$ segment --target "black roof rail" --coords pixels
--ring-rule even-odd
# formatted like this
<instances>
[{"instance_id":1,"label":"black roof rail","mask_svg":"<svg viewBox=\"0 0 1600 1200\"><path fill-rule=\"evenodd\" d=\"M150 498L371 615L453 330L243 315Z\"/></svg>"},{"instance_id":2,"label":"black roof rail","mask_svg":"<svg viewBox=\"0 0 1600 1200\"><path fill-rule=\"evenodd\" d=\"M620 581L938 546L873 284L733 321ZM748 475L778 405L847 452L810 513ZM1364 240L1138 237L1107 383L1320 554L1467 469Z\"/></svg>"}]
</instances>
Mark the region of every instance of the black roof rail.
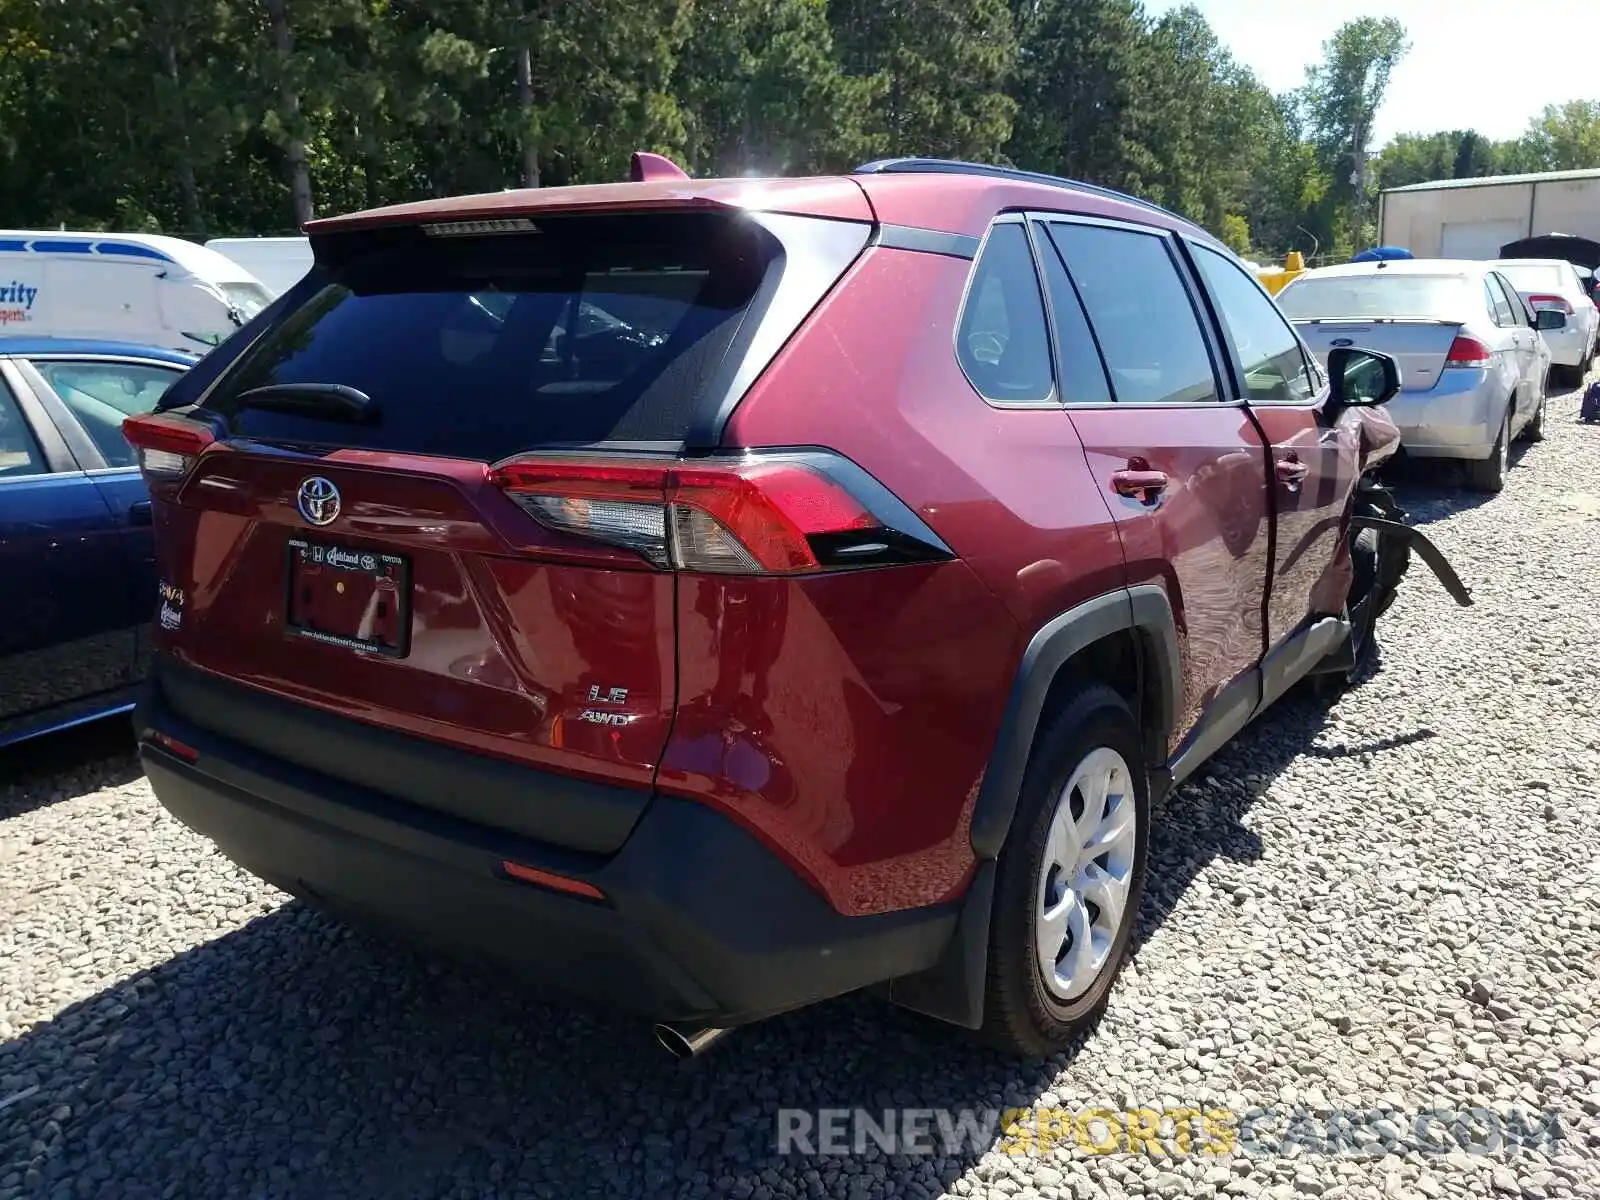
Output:
<instances>
[{"instance_id":1,"label":"black roof rail","mask_svg":"<svg viewBox=\"0 0 1600 1200\"><path fill-rule=\"evenodd\" d=\"M1036 183L1075 190L1135 205L1192 225L1192 221L1157 204L1110 188L1057 176L994 165L933 158L901 157L873 161L856 167L851 174L887 174L936 173L974 175Z\"/></svg>"}]
</instances>

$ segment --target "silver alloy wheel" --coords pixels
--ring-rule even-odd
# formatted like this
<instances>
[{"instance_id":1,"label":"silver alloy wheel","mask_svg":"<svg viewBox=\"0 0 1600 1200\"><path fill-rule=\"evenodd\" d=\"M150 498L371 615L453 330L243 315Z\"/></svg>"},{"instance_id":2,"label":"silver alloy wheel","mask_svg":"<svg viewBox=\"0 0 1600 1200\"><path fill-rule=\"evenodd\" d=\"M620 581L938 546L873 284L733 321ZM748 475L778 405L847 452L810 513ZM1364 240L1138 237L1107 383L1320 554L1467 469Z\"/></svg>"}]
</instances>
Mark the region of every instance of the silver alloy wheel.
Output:
<instances>
[{"instance_id":1,"label":"silver alloy wheel","mask_svg":"<svg viewBox=\"0 0 1600 1200\"><path fill-rule=\"evenodd\" d=\"M1084 756L1061 791L1047 836L1037 893L1036 950L1043 980L1053 996L1068 1002L1087 992L1105 966L1121 925L1133 875L1138 827L1131 771L1120 753L1101 746Z\"/></svg>"},{"instance_id":2,"label":"silver alloy wheel","mask_svg":"<svg viewBox=\"0 0 1600 1200\"><path fill-rule=\"evenodd\" d=\"M1509 470L1509 445L1511 440L1512 410L1508 407L1502 431L1499 438L1497 447L1500 469L1502 476Z\"/></svg>"}]
</instances>

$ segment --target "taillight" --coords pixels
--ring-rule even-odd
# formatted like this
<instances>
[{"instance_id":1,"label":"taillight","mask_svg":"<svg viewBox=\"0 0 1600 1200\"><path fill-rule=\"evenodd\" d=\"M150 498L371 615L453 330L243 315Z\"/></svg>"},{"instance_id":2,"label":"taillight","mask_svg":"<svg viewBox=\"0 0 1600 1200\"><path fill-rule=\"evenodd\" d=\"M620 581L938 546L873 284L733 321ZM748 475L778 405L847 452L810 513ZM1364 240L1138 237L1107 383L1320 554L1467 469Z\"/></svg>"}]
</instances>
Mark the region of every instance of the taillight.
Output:
<instances>
[{"instance_id":1,"label":"taillight","mask_svg":"<svg viewBox=\"0 0 1600 1200\"><path fill-rule=\"evenodd\" d=\"M1572 315L1574 310L1570 303L1562 296L1553 294L1534 294L1527 297L1528 304L1535 308L1551 308L1558 309L1568 315Z\"/></svg>"},{"instance_id":2,"label":"taillight","mask_svg":"<svg viewBox=\"0 0 1600 1200\"><path fill-rule=\"evenodd\" d=\"M1492 354L1488 347L1478 340L1467 335L1458 335L1451 344L1445 362L1445 367L1484 367L1492 362Z\"/></svg>"},{"instance_id":3,"label":"taillight","mask_svg":"<svg viewBox=\"0 0 1600 1200\"><path fill-rule=\"evenodd\" d=\"M657 568L724 574L789 574L953 557L950 550L918 517L857 467L828 453L803 453L669 461L661 463L521 457L494 466L490 477L524 510L551 530L631 550Z\"/></svg>"},{"instance_id":4,"label":"taillight","mask_svg":"<svg viewBox=\"0 0 1600 1200\"><path fill-rule=\"evenodd\" d=\"M124 436L137 453L140 469L148 482L171 481L186 477L200 454L215 441L212 431L204 425L178 416L157 413L127 417L122 426Z\"/></svg>"}]
</instances>

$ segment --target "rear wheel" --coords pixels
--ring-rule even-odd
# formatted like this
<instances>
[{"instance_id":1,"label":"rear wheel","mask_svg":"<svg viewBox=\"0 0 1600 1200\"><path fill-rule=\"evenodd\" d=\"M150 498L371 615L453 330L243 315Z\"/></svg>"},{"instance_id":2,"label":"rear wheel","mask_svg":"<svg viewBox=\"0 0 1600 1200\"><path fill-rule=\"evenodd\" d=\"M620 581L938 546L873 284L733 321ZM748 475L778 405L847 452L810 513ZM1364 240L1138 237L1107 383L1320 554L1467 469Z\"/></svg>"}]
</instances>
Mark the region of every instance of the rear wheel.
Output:
<instances>
[{"instance_id":1,"label":"rear wheel","mask_svg":"<svg viewBox=\"0 0 1600 1200\"><path fill-rule=\"evenodd\" d=\"M1542 391L1533 417L1525 427L1521 435L1522 440L1532 443L1543 441L1547 403L1547 395Z\"/></svg>"},{"instance_id":2,"label":"rear wheel","mask_svg":"<svg viewBox=\"0 0 1600 1200\"><path fill-rule=\"evenodd\" d=\"M1507 412L1492 451L1487 459L1470 461L1466 464L1468 483L1472 490L1485 493L1498 493L1503 489L1505 477L1509 464L1510 422L1510 405Z\"/></svg>"},{"instance_id":3,"label":"rear wheel","mask_svg":"<svg viewBox=\"0 0 1600 1200\"><path fill-rule=\"evenodd\" d=\"M1037 1058L1059 1051L1101 1012L1128 949L1144 883L1150 815L1148 782L1138 725L1125 700L1112 689L1094 683L1073 691L1037 736L1012 827L999 858L985 1006L984 1038L1010 1053Z\"/></svg>"}]
</instances>

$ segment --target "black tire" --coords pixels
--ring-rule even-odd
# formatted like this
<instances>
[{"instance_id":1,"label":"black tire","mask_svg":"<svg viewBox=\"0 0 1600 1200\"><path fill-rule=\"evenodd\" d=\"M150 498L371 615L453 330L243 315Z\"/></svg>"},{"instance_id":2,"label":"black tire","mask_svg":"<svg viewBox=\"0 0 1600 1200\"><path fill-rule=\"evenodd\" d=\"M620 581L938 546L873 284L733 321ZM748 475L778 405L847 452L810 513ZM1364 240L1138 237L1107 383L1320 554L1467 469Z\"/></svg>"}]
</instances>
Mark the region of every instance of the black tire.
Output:
<instances>
[{"instance_id":1,"label":"black tire","mask_svg":"<svg viewBox=\"0 0 1600 1200\"><path fill-rule=\"evenodd\" d=\"M1128 951L1144 885L1150 822L1148 774L1138 723L1120 694L1101 684L1086 684L1071 692L1037 733L1014 819L998 860L982 1035L987 1041L1010 1054L1037 1059L1060 1051L1099 1016ZM1079 764L1101 746L1117 751L1127 766L1133 793L1136 843L1121 922L1099 974L1085 992L1070 1000L1059 1000L1045 984L1035 947L1045 844L1060 796Z\"/></svg>"},{"instance_id":2,"label":"black tire","mask_svg":"<svg viewBox=\"0 0 1600 1200\"><path fill-rule=\"evenodd\" d=\"M1521 440L1530 443L1536 443L1544 440L1547 402L1547 396L1542 394L1539 399L1534 416L1525 427L1521 435Z\"/></svg>"},{"instance_id":3,"label":"black tire","mask_svg":"<svg viewBox=\"0 0 1600 1200\"><path fill-rule=\"evenodd\" d=\"M1503 490L1505 474L1508 468L1508 456L1510 436L1510 405L1490 456L1484 460L1470 460L1465 463L1468 485L1473 491L1490 494L1498 493Z\"/></svg>"}]
</instances>

